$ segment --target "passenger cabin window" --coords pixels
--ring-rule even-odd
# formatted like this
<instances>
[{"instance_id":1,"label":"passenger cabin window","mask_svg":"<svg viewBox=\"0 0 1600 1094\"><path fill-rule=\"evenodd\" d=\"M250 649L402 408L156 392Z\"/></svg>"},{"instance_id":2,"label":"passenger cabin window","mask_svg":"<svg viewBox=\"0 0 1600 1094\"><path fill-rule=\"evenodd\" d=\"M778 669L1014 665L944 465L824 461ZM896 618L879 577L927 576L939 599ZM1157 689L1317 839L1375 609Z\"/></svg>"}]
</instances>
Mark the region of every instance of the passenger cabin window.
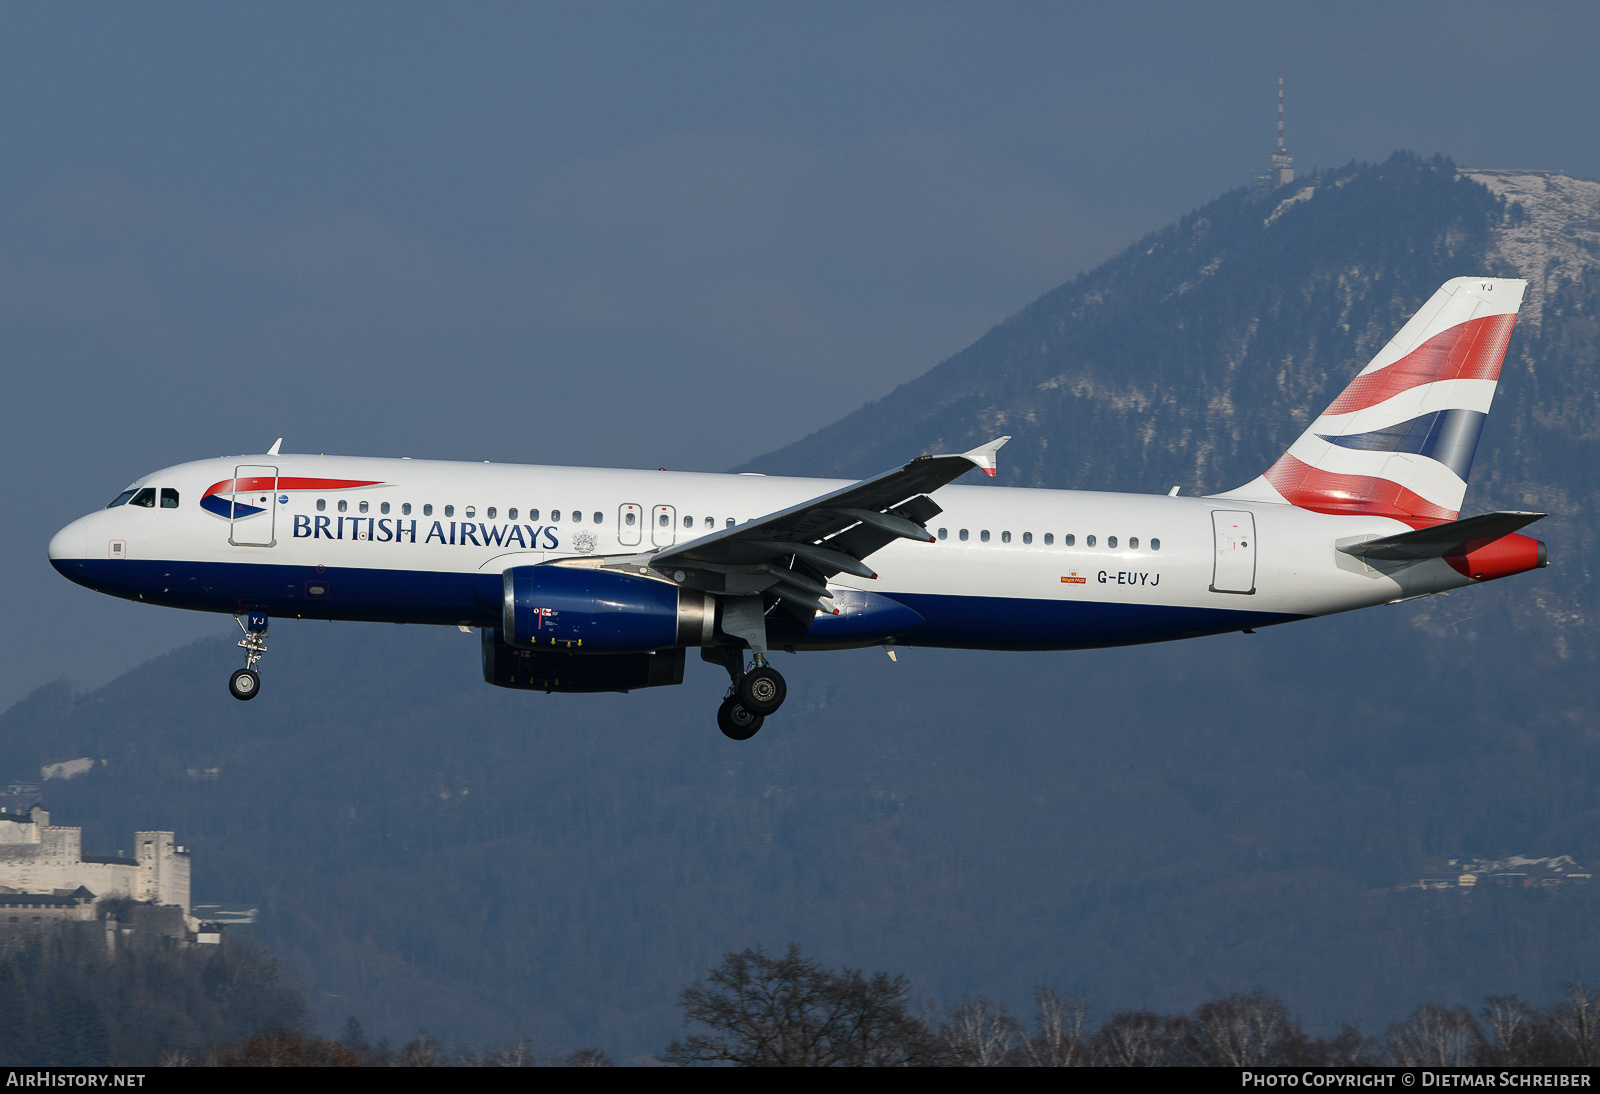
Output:
<instances>
[{"instance_id":1,"label":"passenger cabin window","mask_svg":"<svg viewBox=\"0 0 1600 1094\"><path fill-rule=\"evenodd\" d=\"M658 525L664 528L670 526L670 516L664 512L659 515Z\"/></svg>"},{"instance_id":2,"label":"passenger cabin window","mask_svg":"<svg viewBox=\"0 0 1600 1094\"><path fill-rule=\"evenodd\" d=\"M106 508L112 508L127 504L137 491L131 489L123 492L116 497Z\"/></svg>"},{"instance_id":3,"label":"passenger cabin window","mask_svg":"<svg viewBox=\"0 0 1600 1094\"><path fill-rule=\"evenodd\" d=\"M1129 540L1129 545L1130 549L1138 550L1139 545L1139 541L1137 537L1131 537Z\"/></svg>"},{"instance_id":4,"label":"passenger cabin window","mask_svg":"<svg viewBox=\"0 0 1600 1094\"><path fill-rule=\"evenodd\" d=\"M942 527L938 529L937 538L942 541L947 539L948 535L948 530Z\"/></svg>"},{"instance_id":5,"label":"passenger cabin window","mask_svg":"<svg viewBox=\"0 0 1600 1094\"><path fill-rule=\"evenodd\" d=\"M593 523L600 524L604 522L604 514L598 511L593 514ZM708 522L709 524L709 517Z\"/></svg>"},{"instance_id":6,"label":"passenger cabin window","mask_svg":"<svg viewBox=\"0 0 1600 1094\"><path fill-rule=\"evenodd\" d=\"M326 499L317 499L315 507L317 511L325 511L326 507Z\"/></svg>"},{"instance_id":7,"label":"passenger cabin window","mask_svg":"<svg viewBox=\"0 0 1600 1094\"><path fill-rule=\"evenodd\" d=\"M540 518L540 512L537 508L529 509L527 519L531 521L538 521Z\"/></svg>"},{"instance_id":8,"label":"passenger cabin window","mask_svg":"<svg viewBox=\"0 0 1600 1094\"><path fill-rule=\"evenodd\" d=\"M731 528L735 526L735 522L734 518L726 518L726 527Z\"/></svg>"},{"instance_id":9,"label":"passenger cabin window","mask_svg":"<svg viewBox=\"0 0 1600 1094\"><path fill-rule=\"evenodd\" d=\"M1093 534L1086 537L1086 546L1093 547L1096 545L1096 538Z\"/></svg>"},{"instance_id":10,"label":"passenger cabin window","mask_svg":"<svg viewBox=\"0 0 1600 1094\"><path fill-rule=\"evenodd\" d=\"M448 504L444 506L444 515L447 517L454 517L454 506Z\"/></svg>"},{"instance_id":11,"label":"passenger cabin window","mask_svg":"<svg viewBox=\"0 0 1600 1094\"><path fill-rule=\"evenodd\" d=\"M561 511L557 510L552 510L550 514L550 520L553 522L559 522L561 519Z\"/></svg>"},{"instance_id":12,"label":"passenger cabin window","mask_svg":"<svg viewBox=\"0 0 1600 1094\"><path fill-rule=\"evenodd\" d=\"M1157 537L1150 540L1150 549L1153 551L1160 551L1160 541Z\"/></svg>"},{"instance_id":13,"label":"passenger cabin window","mask_svg":"<svg viewBox=\"0 0 1600 1094\"><path fill-rule=\"evenodd\" d=\"M129 503L133 505L149 508L153 508L156 503L156 493L154 488L144 488L137 491Z\"/></svg>"},{"instance_id":14,"label":"passenger cabin window","mask_svg":"<svg viewBox=\"0 0 1600 1094\"><path fill-rule=\"evenodd\" d=\"M990 531L986 529L980 531L980 540L983 542L990 542Z\"/></svg>"},{"instance_id":15,"label":"passenger cabin window","mask_svg":"<svg viewBox=\"0 0 1600 1094\"><path fill-rule=\"evenodd\" d=\"M1001 538L1002 543L1010 543L1012 537L1010 531L1002 531Z\"/></svg>"},{"instance_id":16,"label":"passenger cabin window","mask_svg":"<svg viewBox=\"0 0 1600 1094\"><path fill-rule=\"evenodd\" d=\"M423 516L431 516L433 513L433 507L431 503L426 503L423 507Z\"/></svg>"},{"instance_id":17,"label":"passenger cabin window","mask_svg":"<svg viewBox=\"0 0 1600 1094\"><path fill-rule=\"evenodd\" d=\"M1068 534L1064 537L1063 542L1064 546L1070 547L1075 545L1075 535L1072 534Z\"/></svg>"},{"instance_id":18,"label":"passenger cabin window","mask_svg":"<svg viewBox=\"0 0 1600 1094\"><path fill-rule=\"evenodd\" d=\"M162 488L160 494L160 504L161 508L169 508L174 509L179 507L179 493L176 489L168 488Z\"/></svg>"},{"instance_id":19,"label":"passenger cabin window","mask_svg":"<svg viewBox=\"0 0 1600 1094\"><path fill-rule=\"evenodd\" d=\"M583 519L583 514L581 510L573 510L571 513L571 520L575 523L581 523Z\"/></svg>"},{"instance_id":20,"label":"passenger cabin window","mask_svg":"<svg viewBox=\"0 0 1600 1094\"><path fill-rule=\"evenodd\" d=\"M338 512L343 513L348 510L348 502L342 499L337 502L337 508Z\"/></svg>"},{"instance_id":21,"label":"passenger cabin window","mask_svg":"<svg viewBox=\"0 0 1600 1094\"><path fill-rule=\"evenodd\" d=\"M412 511L411 503L402 503L401 510L402 515L410 515Z\"/></svg>"},{"instance_id":22,"label":"passenger cabin window","mask_svg":"<svg viewBox=\"0 0 1600 1094\"><path fill-rule=\"evenodd\" d=\"M1107 541L1108 548L1116 548L1118 544L1118 539L1114 536L1110 536Z\"/></svg>"},{"instance_id":23,"label":"passenger cabin window","mask_svg":"<svg viewBox=\"0 0 1600 1094\"><path fill-rule=\"evenodd\" d=\"M508 508L507 519L514 521L518 519L518 509L515 507Z\"/></svg>"},{"instance_id":24,"label":"passenger cabin window","mask_svg":"<svg viewBox=\"0 0 1600 1094\"><path fill-rule=\"evenodd\" d=\"M1025 544L1031 544L1033 539L1033 534L1030 532L1024 532L1022 536L1022 542Z\"/></svg>"},{"instance_id":25,"label":"passenger cabin window","mask_svg":"<svg viewBox=\"0 0 1600 1094\"><path fill-rule=\"evenodd\" d=\"M364 514L368 512L369 508L369 503L365 501L358 502L358 511Z\"/></svg>"},{"instance_id":26,"label":"passenger cabin window","mask_svg":"<svg viewBox=\"0 0 1600 1094\"><path fill-rule=\"evenodd\" d=\"M683 525L686 529L690 529L693 527L694 521L693 517L686 515L683 519Z\"/></svg>"},{"instance_id":27,"label":"passenger cabin window","mask_svg":"<svg viewBox=\"0 0 1600 1094\"><path fill-rule=\"evenodd\" d=\"M1050 533L1044 534L1043 541L1045 545L1052 545L1054 541L1054 536Z\"/></svg>"},{"instance_id":28,"label":"passenger cabin window","mask_svg":"<svg viewBox=\"0 0 1600 1094\"><path fill-rule=\"evenodd\" d=\"M958 535L959 540L964 542L969 539L969 531L963 528L959 530Z\"/></svg>"},{"instance_id":29,"label":"passenger cabin window","mask_svg":"<svg viewBox=\"0 0 1600 1094\"><path fill-rule=\"evenodd\" d=\"M632 511L625 513L624 522L627 527L633 527L636 522L636 516Z\"/></svg>"},{"instance_id":30,"label":"passenger cabin window","mask_svg":"<svg viewBox=\"0 0 1600 1094\"><path fill-rule=\"evenodd\" d=\"M380 514L386 515L390 513L390 503L384 502L380 504Z\"/></svg>"}]
</instances>

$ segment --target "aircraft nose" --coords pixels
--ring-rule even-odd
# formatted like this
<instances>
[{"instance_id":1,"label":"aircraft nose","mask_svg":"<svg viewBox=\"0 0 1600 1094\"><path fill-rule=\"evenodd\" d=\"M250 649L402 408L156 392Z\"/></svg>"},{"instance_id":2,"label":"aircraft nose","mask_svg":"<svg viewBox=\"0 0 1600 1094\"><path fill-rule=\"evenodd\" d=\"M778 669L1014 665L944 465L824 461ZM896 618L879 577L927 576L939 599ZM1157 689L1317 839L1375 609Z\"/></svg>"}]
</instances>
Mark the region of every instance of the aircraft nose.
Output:
<instances>
[{"instance_id":1,"label":"aircraft nose","mask_svg":"<svg viewBox=\"0 0 1600 1094\"><path fill-rule=\"evenodd\" d=\"M48 557L53 562L86 558L86 537L83 519L79 519L59 530L50 540L48 548Z\"/></svg>"}]
</instances>

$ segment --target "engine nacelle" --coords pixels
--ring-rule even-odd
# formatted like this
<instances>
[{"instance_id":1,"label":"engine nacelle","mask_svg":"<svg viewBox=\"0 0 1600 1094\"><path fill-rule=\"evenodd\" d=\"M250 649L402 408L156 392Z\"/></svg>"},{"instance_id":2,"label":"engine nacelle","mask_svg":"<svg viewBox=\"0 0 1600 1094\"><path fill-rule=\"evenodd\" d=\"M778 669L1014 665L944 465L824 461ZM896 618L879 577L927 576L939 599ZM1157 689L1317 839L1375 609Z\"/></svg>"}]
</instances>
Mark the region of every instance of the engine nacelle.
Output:
<instances>
[{"instance_id":1,"label":"engine nacelle","mask_svg":"<svg viewBox=\"0 0 1600 1094\"><path fill-rule=\"evenodd\" d=\"M516 649L505 643L498 631L485 628L482 637L484 681L500 687L551 692L623 692L646 687L676 685L682 682L686 657L683 648L661 650L657 652L614 654L583 654Z\"/></svg>"},{"instance_id":2,"label":"engine nacelle","mask_svg":"<svg viewBox=\"0 0 1600 1094\"><path fill-rule=\"evenodd\" d=\"M528 650L598 653L641 652L674 647L701 646L713 641L716 608L710 596L665 582L585 567L537 565L511 568L503 572L502 634L506 644Z\"/></svg>"}]
</instances>

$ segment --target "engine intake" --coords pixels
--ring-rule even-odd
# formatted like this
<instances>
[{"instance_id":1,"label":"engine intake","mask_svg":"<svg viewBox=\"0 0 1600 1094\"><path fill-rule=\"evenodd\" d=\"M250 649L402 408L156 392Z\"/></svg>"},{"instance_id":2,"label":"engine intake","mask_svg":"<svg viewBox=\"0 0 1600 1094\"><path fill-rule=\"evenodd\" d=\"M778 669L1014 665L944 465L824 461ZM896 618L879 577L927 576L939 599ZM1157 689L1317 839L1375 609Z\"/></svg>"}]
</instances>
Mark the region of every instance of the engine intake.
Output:
<instances>
[{"instance_id":1,"label":"engine intake","mask_svg":"<svg viewBox=\"0 0 1600 1094\"><path fill-rule=\"evenodd\" d=\"M708 595L661 581L595 569L553 565L538 565L510 568L503 573L502 635L510 646L530 650L605 653L642 652L673 647L700 646L713 641L715 606Z\"/></svg>"}]
</instances>

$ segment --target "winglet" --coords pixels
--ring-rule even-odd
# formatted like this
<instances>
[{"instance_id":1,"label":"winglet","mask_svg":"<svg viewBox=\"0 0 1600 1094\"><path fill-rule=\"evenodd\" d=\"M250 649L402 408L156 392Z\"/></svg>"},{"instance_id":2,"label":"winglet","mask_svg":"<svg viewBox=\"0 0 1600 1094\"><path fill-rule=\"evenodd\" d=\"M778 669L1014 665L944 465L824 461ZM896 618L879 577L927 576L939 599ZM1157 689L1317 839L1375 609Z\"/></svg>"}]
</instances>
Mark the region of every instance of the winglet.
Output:
<instances>
[{"instance_id":1,"label":"winglet","mask_svg":"<svg viewBox=\"0 0 1600 1094\"><path fill-rule=\"evenodd\" d=\"M283 441L283 437L279 437L269 449L266 454L275 456L280 454L280 448Z\"/></svg>"},{"instance_id":2,"label":"winglet","mask_svg":"<svg viewBox=\"0 0 1600 1094\"><path fill-rule=\"evenodd\" d=\"M1003 436L984 445L962 454L967 459L977 467L982 469L987 476L994 478L997 474L997 466L996 455L998 450L1010 440L1011 436Z\"/></svg>"}]
</instances>

